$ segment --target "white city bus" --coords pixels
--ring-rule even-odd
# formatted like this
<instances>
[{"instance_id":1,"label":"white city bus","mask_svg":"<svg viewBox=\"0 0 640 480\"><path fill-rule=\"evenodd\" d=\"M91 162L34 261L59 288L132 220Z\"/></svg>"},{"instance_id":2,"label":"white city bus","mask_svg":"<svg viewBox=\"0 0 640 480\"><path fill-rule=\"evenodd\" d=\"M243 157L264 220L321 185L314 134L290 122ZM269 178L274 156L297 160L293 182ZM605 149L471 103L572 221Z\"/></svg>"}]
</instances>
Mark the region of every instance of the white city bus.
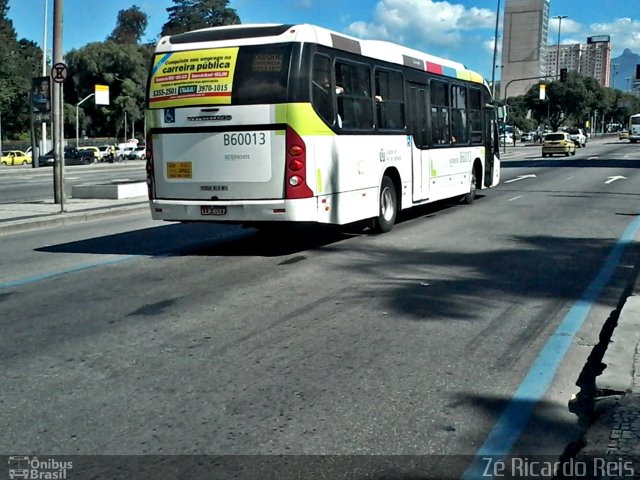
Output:
<instances>
[{"instance_id":1,"label":"white city bus","mask_svg":"<svg viewBox=\"0 0 640 480\"><path fill-rule=\"evenodd\" d=\"M629 139L631 143L635 143L640 141L640 113L630 116L629 123Z\"/></svg>"},{"instance_id":2,"label":"white city bus","mask_svg":"<svg viewBox=\"0 0 640 480\"><path fill-rule=\"evenodd\" d=\"M391 230L398 211L437 200L458 197L472 203L477 190L496 185L500 175L495 118L489 91L482 77L457 63L387 42L355 39L317 26L264 24L217 27L164 37L157 44L147 91L147 166L150 206L153 219L172 221L206 221L249 224L259 226L276 222L311 222L341 225L372 218L377 232Z\"/></svg>"}]
</instances>

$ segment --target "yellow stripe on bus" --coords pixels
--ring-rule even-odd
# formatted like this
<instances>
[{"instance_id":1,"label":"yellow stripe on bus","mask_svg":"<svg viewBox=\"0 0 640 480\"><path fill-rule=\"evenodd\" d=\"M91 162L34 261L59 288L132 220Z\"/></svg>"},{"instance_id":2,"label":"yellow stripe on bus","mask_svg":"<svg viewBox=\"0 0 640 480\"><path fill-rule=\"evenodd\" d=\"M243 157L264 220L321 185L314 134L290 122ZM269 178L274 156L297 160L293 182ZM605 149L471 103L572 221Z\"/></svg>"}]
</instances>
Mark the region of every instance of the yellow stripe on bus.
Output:
<instances>
[{"instance_id":1,"label":"yellow stripe on bus","mask_svg":"<svg viewBox=\"0 0 640 480\"><path fill-rule=\"evenodd\" d=\"M275 105L275 119L276 123L283 123L288 125L296 131L300 136L311 135L315 135L334 136L335 134L324 122L317 114L310 103L291 103L287 104L279 104Z\"/></svg>"}]
</instances>

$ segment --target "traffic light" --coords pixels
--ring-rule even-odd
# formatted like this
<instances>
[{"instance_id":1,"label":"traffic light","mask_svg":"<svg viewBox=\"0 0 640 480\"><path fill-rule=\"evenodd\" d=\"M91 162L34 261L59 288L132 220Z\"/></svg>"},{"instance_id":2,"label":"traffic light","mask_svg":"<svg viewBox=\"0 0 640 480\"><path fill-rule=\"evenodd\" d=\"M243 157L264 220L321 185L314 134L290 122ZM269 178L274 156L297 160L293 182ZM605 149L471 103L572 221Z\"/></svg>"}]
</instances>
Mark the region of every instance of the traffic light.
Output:
<instances>
[{"instance_id":1,"label":"traffic light","mask_svg":"<svg viewBox=\"0 0 640 480\"><path fill-rule=\"evenodd\" d=\"M567 78L567 69L565 68L561 68L560 71L560 81L562 82L566 82Z\"/></svg>"}]
</instances>

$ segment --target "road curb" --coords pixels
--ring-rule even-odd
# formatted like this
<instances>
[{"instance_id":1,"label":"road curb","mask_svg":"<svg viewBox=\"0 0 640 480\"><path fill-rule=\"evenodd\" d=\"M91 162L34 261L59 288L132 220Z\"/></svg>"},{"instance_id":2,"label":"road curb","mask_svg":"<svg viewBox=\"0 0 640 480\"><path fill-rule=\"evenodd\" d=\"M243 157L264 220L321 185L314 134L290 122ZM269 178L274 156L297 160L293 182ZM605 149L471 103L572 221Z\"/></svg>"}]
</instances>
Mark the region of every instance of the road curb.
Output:
<instances>
[{"instance_id":1,"label":"road curb","mask_svg":"<svg viewBox=\"0 0 640 480\"><path fill-rule=\"evenodd\" d=\"M601 362L607 365L602 374L596 377L596 385L597 389L626 393L631 393L634 385L634 362L637 349L640 343L640 331L637 320L640 316L640 298L634 294L627 299L620 313L617 324L614 330L609 344Z\"/></svg>"},{"instance_id":2,"label":"road curb","mask_svg":"<svg viewBox=\"0 0 640 480\"><path fill-rule=\"evenodd\" d=\"M77 211L73 212L65 212L51 213L40 215L25 219L13 221L0 222L0 235L49 227L59 225L64 225L120 216L127 215L139 210L148 210L148 202L123 206L118 206Z\"/></svg>"}]
</instances>

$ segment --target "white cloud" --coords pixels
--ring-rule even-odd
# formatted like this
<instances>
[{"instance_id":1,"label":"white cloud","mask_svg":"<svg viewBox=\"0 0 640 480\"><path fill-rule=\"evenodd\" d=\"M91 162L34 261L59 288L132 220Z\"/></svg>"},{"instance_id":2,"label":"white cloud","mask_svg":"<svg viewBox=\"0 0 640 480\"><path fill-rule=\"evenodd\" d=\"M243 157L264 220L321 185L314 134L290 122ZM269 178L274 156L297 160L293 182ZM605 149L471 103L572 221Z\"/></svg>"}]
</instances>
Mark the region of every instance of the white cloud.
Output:
<instances>
[{"instance_id":1,"label":"white cloud","mask_svg":"<svg viewBox=\"0 0 640 480\"><path fill-rule=\"evenodd\" d=\"M614 55L622 52L623 49L628 48L636 53L640 53L640 21L629 18L618 18L610 22L602 23L596 23L586 26L568 19L563 19L561 27L561 44L567 44L586 43L588 36L609 35L611 38L611 42ZM558 20L552 18L549 22L548 44L557 44Z\"/></svg>"},{"instance_id":2,"label":"white cloud","mask_svg":"<svg viewBox=\"0 0 640 480\"><path fill-rule=\"evenodd\" d=\"M565 34L570 34L579 33L583 28L582 24L573 20L569 18L563 18L560 27L561 38ZM549 43L557 43L557 36L558 28L560 20L552 17L549 21L548 30ZM560 43L564 43L562 40L562 38Z\"/></svg>"},{"instance_id":3,"label":"white cloud","mask_svg":"<svg viewBox=\"0 0 640 480\"><path fill-rule=\"evenodd\" d=\"M485 50L493 55L495 42L493 37L483 42L483 46ZM502 42L501 38L498 38L497 53L498 57L500 57L502 52Z\"/></svg>"},{"instance_id":4,"label":"white cloud","mask_svg":"<svg viewBox=\"0 0 640 480\"><path fill-rule=\"evenodd\" d=\"M456 47L461 43L461 32L478 29L495 28L495 11L474 7L467 9L464 5L435 0L380 0L377 4L372 22L368 23L360 21L350 24L347 30L350 34L363 38L372 38L385 39L417 48L433 46Z\"/></svg>"},{"instance_id":5,"label":"white cloud","mask_svg":"<svg viewBox=\"0 0 640 480\"><path fill-rule=\"evenodd\" d=\"M607 23L598 23L589 25L589 36L594 35L611 35L612 47L614 51L619 52L626 48L630 49L635 53L640 53L640 21L635 19L627 18L616 18L613 22Z\"/></svg>"}]
</instances>

